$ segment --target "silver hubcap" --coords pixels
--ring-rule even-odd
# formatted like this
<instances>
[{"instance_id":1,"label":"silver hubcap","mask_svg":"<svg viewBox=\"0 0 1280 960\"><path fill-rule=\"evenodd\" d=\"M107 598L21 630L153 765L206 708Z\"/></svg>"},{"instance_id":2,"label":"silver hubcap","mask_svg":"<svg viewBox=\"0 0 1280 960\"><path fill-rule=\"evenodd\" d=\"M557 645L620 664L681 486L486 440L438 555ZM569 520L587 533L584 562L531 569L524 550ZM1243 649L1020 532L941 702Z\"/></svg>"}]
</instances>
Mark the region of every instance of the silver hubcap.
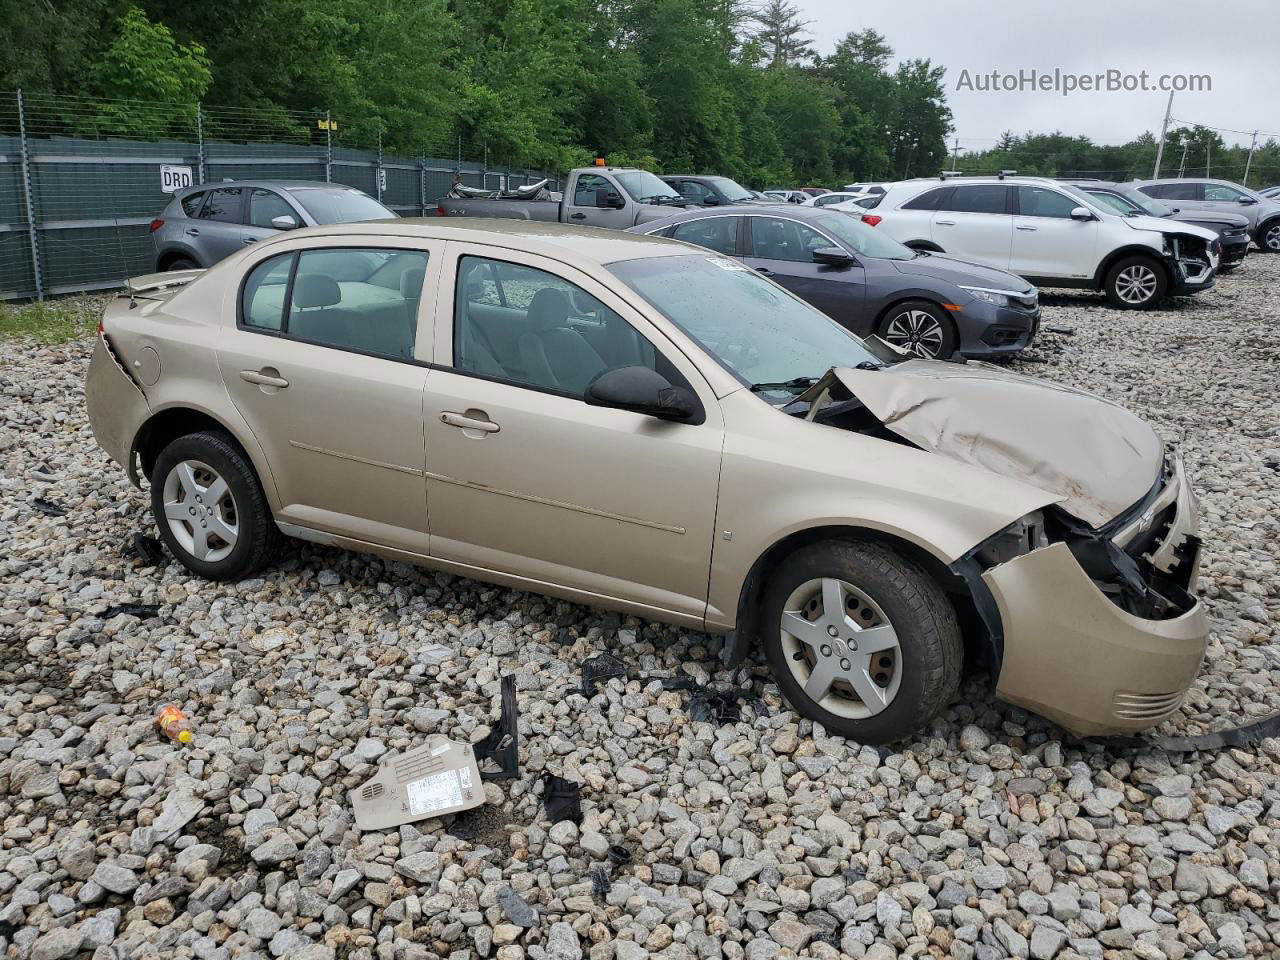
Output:
<instances>
[{"instance_id":1,"label":"silver hubcap","mask_svg":"<svg viewBox=\"0 0 1280 960\"><path fill-rule=\"evenodd\" d=\"M1158 279L1154 271L1149 267L1141 265L1128 266L1118 274L1115 285L1117 296L1126 303L1137 304L1143 303L1152 298L1158 288Z\"/></svg>"},{"instance_id":2,"label":"silver hubcap","mask_svg":"<svg viewBox=\"0 0 1280 960\"><path fill-rule=\"evenodd\" d=\"M1265 236L1265 245L1270 250L1280 252L1280 223L1269 228Z\"/></svg>"},{"instance_id":3,"label":"silver hubcap","mask_svg":"<svg viewBox=\"0 0 1280 960\"><path fill-rule=\"evenodd\" d=\"M831 577L806 581L788 597L781 619L781 640L786 661L807 696L831 713L856 720L882 712L896 697L901 681L901 651L896 631L879 606L861 590L851 584Z\"/></svg>"},{"instance_id":4,"label":"silver hubcap","mask_svg":"<svg viewBox=\"0 0 1280 960\"><path fill-rule=\"evenodd\" d=\"M165 519L178 544L195 558L207 562L217 562L227 557L234 549L238 536L238 516L234 499L225 480L204 462L188 460L176 464L165 478L163 493Z\"/></svg>"},{"instance_id":5,"label":"silver hubcap","mask_svg":"<svg viewBox=\"0 0 1280 960\"><path fill-rule=\"evenodd\" d=\"M931 359L937 357L941 349L944 338L942 328L938 320L929 313L921 310L908 310L893 317L885 328L885 340L923 358Z\"/></svg>"}]
</instances>

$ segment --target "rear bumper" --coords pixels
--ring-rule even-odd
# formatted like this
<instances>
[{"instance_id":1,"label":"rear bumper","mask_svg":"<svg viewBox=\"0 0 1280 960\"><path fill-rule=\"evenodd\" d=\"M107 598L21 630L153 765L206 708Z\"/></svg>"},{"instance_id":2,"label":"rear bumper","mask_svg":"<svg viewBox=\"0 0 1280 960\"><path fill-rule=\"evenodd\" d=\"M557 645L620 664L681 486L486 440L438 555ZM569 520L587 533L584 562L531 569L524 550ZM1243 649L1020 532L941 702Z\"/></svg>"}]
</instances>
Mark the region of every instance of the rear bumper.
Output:
<instances>
[{"instance_id":1,"label":"rear bumper","mask_svg":"<svg viewBox=\"0 0 1280 960\"><path fill-rule=\"evenodd\" d=\"M1106 597L1062 541L988 569L982 576L998 608L1004 635L1004 652L996 691L1002 698L1046 716L1079 736L1129 733L1158 724L1175 713L1201 666L1210 630L1203 606L1194 596L1199 564L1198 503L1175 456L1172 474L1157 499L1138 517L1111 538L1119 546L1140 544L1151 574L1151 589L1175 601L1174 616L1150 620L1130 613Z\"/></svg>"},{"instance_id":2,"label":"rear bumper","mask_svg":"<svg viewBox=\"0 0 1280 960\"><path fill-rule=\"evenodd\" d=\"M117 359L104 336L98 334L85 383L86 407L92 431L98 444L112 459L125 468L131 478L136 482L135 473L132 468L133 442L141 425L146 422L150 411L148 402L140 388Z\"/></svg>"}]
</instances>

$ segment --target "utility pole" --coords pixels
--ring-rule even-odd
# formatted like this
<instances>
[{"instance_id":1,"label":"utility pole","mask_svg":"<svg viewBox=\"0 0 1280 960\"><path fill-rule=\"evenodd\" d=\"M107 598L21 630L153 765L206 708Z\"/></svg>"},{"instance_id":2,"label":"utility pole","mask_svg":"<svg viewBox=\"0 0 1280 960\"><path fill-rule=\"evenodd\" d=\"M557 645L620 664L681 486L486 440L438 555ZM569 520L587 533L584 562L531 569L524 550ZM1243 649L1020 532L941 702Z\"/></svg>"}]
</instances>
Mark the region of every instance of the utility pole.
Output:
<instances>
[{"instance_id":1,"label":"utility pole","mask_svg":"<svg viewBox=\"0 0 1280 960\"><path fill-rule=\"evenodd\" d=\"M1256 150L1258 134L1258 131L1255 130L1252 135L1252 140L1250 149L1247 160L1242 184L1247 187L1248 185L1248 180L1252 159Z\"/></svg>"},{"instance_id":2,"label":"utility pole","mask_svg":"<svg viewBox=\"0 0 1280 960\"><path fill-rule=\"evenodd\" d=\"M1184 176L1186 163L1186 159L1190 141L1183 137L1179 141L1182 148L1182 154L1179 169L1178 177L1181 178Z\"/></svg>"},{"instance_id":3,"label":"utility pole","mask_svg":"<svg viewBox=\"0 0 1280 960\"><path fill-rule=\"evenodd\" d=\"M1171 117L1171 113L1174 94L1171 90L1163 121L1161 131L1153 173L1152 179L1159 179L1159 174L1167 132Z\"/></svg>"},{"instance_id":4,"label":"utility pole","mask_svg":"<svg viewBox=\"0 0 1280 960\"><path fill-rule=\"evenodd\" d=\"M1205 177L1210 178L1211 162L1211 140L1206 139L1206 158Z\"/></svg>"},{"instance_id":5,"label":"utility pole","mask_svg":"<svg viewBox=\"0 0 1280 960\"><path fill-rule=\"evenodd\" d=\"M951 170L954 173L958 172L957 169L958 153L960 148L958 135L955 140L953 151L953 160Z\"/></svg>"}]
</instances>

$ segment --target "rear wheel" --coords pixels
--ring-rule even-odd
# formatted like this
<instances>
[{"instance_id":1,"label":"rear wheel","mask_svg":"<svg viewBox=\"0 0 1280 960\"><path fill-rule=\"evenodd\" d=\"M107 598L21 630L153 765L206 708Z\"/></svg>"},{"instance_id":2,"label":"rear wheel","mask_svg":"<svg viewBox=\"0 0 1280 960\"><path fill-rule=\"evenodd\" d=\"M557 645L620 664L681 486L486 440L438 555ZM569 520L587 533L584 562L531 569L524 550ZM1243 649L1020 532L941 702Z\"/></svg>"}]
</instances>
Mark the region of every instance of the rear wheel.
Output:
<instances>
[{"instance_id":1,"label":"rear wheel","mask_svg":"<svg viewBox=\"0 0 1280 960\"><path fill-rule=\"evenodd\" d=\"M1154 259L1143 256L1134 256L1121 259L1108 271L1104 286L1104 291L1110 305L1122 309L1145 309L1155 306L1167 293L1168 281L1164 270Z\"/></svg>"},{"instance_id":2,"label":"rear wheel","mask_svg":"<svg viewBox=\"0 0 1280 960\"><path fill-rule=\"evenodd\" d=\"M953 609L939 587L922 568L878 544L854 541L829 541L802 548L784 562L768 584L762 603L763 637L766 655L781 691L796 710L831 731L864 743L881 744L907 737L928 723L952 698L958 686L962 659L961 636Z\"/></svg>"},{"instance_id":3,"label":"rear wheel","mask_svg":"<svg viewBox=\"0 0 1280 960\"><path fill-rule=\"evenodd\" d=\"M207 431L179 437L160 452L151 475L152 507L162 538L175 557L192 572L212 580L238 580L256 571L268 562L281 538L251 463L230 437L221 432Z\"/></svg>"},{"instance_id":4,"label":"rear wheel","mask_svg":"<svg viewBox=\"0 0 1280 960\"><path fill-rule=\"evenodd\" d=\"M194 261L188 258L176 258L168 263L165 269L166 272L184 270L199 269L199 265Z\"/></svg>"},{"instance_id":5,"label":"rear wheel","mask_svg":"<svg viewBox=\"0 0 1280 960\"><path fill-rule=\"evenodd\" d=\"M948 359L955 353L957 340L954 326L950 318L937 305L921 300L912 300L896 305L882 317L875 333L882 339L923 359Z\"/></svg>"}]
</instances>

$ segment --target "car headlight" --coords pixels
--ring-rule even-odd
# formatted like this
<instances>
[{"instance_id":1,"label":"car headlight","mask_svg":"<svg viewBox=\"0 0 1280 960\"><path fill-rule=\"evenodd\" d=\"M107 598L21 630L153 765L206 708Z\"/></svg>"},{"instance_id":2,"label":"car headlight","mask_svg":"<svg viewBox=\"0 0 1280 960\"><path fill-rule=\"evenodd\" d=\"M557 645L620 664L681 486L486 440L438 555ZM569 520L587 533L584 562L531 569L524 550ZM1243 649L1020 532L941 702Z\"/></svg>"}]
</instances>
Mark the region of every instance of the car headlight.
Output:
<instances>
[{"instance_id":1,"label":"car headlight","mask_svg":"<svg viewBox=\"0 0 1280 960\"><path fill-rule=\"evenodd\" d=\"M1010 305L1010 296L1006 293L1001 291L985 288L961 285L961 288L969 293L976 299L984 301L994 305L1003 307Z\"/></svg>"}]
</instances>

